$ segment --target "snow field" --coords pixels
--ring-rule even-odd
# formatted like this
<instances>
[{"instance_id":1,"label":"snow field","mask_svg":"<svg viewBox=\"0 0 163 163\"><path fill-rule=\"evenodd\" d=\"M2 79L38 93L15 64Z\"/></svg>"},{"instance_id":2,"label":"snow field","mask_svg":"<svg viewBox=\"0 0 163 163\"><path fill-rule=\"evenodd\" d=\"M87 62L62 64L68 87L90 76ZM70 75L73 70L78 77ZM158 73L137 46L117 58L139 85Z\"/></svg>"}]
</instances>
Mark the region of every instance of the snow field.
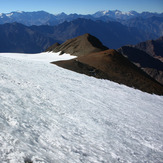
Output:
<instances>
[{"instance_id":1,"label":"snow field","mask_svg":"<svg viewBox=\"0 0 163 163\"><path fill-rule=\"evenodd\" d=\"M163 162L163 98L162 96L152 95L112 82L106 80L102 80L73 72L64 69L48 63L54 59L50 57L47 60L41 55L37 57L31 54L32 58L25 55L20 57L18 53L13 56L10 54L0 54L0 146L0 162L7 163L24 163L24 160L30 160L34 163L73 163L77 163L84 162L88 163L129 162L141 163L146 162L155 162L159 163Z\"/></svg>"},{"instance_id":2,"label":"snow field","mask_svg":"<svg viewBox=\"0 0 163 163\"><path fill-rule=\"evenodd\" d=\"M55 53L53 52L41 52L43 53L32 54L16 53L0 53L0 56L10 58L21 60L32 61L46 62L59 61L63 60L67 60L72 59L77 57L75 56L73 56L69 54L63 53L65 54L60 55L60 52Z\"/></svg>"}]
</instances>

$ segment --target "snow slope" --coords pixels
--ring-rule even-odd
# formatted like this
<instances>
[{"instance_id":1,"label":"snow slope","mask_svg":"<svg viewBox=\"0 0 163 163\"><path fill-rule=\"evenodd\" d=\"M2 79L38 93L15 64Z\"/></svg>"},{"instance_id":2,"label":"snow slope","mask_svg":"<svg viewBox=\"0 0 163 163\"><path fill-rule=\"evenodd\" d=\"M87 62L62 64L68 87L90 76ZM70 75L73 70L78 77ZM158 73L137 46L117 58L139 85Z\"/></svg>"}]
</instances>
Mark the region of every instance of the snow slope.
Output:
<instances>
[{"instance_id":1,"label":"snow slope","mask_svg":"<svg viewBox=\"0 0 163 163\"><path fill-rule=\"evenodd\" d=\"M73 56L69 54L63 53L65 54L60 55L60 52L55 53L53 52L43 52L41 53L36 54L32 54L16 53L0 53L0 56L10 58L22 60L29 60L43 62L49 62L47 63L54 61L56 61L67 60L76 58L76 56Z\"/></svg>"},{"instance_id":2,"label":"snow slope","mask_svg":"<svg viewBox=\"0 0 163 163\"><path fill-rule=\"evenodd\" d=\"M44 62L40 62L40 56L32 56L36 59L29 59L26 55L19 57L23 54L16 54L15 58L8 54L1 54L0 57L0 146L0 162L5 163L22 163L26 160L36 163L78 163L82 162L87 163L110 163L114 162L120 163L124 162L127 163L132 162L136 163L151 162L159 163L163 162L163 97L149 94L121 85L106 80L102 80L69 71L48 63L49 59Z\"/></svg>"}]
</instances>

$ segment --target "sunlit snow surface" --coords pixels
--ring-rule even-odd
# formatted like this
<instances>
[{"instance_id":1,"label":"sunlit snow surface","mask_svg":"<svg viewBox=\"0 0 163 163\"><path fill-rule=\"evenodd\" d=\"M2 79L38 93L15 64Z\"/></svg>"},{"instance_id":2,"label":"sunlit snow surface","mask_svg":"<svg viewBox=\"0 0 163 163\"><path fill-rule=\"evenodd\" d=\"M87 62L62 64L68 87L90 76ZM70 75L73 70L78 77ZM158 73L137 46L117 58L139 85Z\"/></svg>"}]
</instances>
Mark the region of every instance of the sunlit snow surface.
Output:
<instances>
[{"instance_id":1,"label":"sunlit snow surface","mask_svg":"<svg viewBox=\"0 0 163 163\"><path fill-rule=\"evenodd\" d=\"M101 80L72 72L48 63L51 59L44 62L40 62L40 57L32 56L36 59L32 59L25 55L21 54L12 54L16 56L11 58L11 54L0 54L0 162L5 163L24 163L24 160L28 160L34 163L76 163L80 162L87 163L123 163L133 162L135 163L150 162L159 163L163 162L163 96L152 95L121 85L105 80Z\"/></svg>"},{"instance_id":2,"label":"sunlit snow surface","mask_svg":"<svg viewBox=\"0 0 163 163\"><path fill-rule=\"evenodd\" d=\"M15 53L0 53L0 56L10 58L21 60L28 60L35 61L44 62L48 62L48 63L53 61L68 60L75 58L77 57L75 56L73 56L69 54L63 53L65 54L60 55L60 52L56 53L50 52L44 52L36 54L31 54Z\"/></svg>"}]
</instances>

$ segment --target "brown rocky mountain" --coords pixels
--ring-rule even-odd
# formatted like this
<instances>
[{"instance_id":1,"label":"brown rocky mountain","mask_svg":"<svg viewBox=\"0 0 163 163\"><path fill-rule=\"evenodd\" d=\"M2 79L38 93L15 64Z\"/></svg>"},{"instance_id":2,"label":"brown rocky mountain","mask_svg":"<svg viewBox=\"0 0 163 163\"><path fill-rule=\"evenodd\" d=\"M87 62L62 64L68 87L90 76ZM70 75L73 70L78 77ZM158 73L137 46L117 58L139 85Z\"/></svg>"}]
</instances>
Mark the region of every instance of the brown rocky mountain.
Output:
<instances>
[{"instance_id":1,"label":"brown rocky mountain","mask_svg":"<svg viewBox=\"0 0 163 163\"><path fill-rule=\"evenodd\" d=\"M83 56L81 56L76 59L71 60L67 61L63 61L53 62L55 64L62 67L79 73L83 73L92 76L99 78L106 79L135 88L149 93L153 93L161 95L163 95L163 86L157 82L140 69L133 64L126 58L115 50L111 49L103 51L94 53L93 53Z\"/></svg>"},{"instance_id":2,"label":"brown rocky mountain","mask_svg":"<svg viewBox=\"0 0 163 163\"><path fill-rule=\"evenodd\" d=\"M109 49L103 45L97 38L89 34L86 34L79 36L75 38L67 40L67 41L60 45L59 44L55 44L48 48L46 51L52 51L57 52L61 51L61 53L67 53L72 55L79 56L86 55L90 53L97 52L104 50L105 50Z\"/></svg>"},{"instance_id":3,"label":"brown rocky mountain","mask_svg":"<svg viewBox=\"0 0 163 163\"><path fill-rule=\"evenodd\" d=\"M61 45L57 42L57 43L54 44L46 49L46 51L54 51L54 49L57 49L55 48Z\"/></svg>"},{"instance_id":4,"label":"brown rocky mountain","mask_svg":"<svg viewBox=\"0 0 163 163\"><path fill-rule=\"evenodd\" d=\"M155 40L151 40L137 44L138 45L124 46L118 49L118 51L128 58L130 61L139 67L149 75L162 84L163 84L163 46L163 37L162 37L158 39L154 41Z\"/></svg>"},{"instance_id":5,"label":"brown rocky mountain","mask_svg":"<svg viewBox=\"0 0 163 163\"><path fill-rule=\"evenodd\" d=\"M98 39L88 34L85 34L85 35L77 37L77 38L69 40L62 44L56 47L55 50L56 52L56 48L60 51L72 54L78 56L78 58L73 60L63 61L54 62L52 63L62 67L76 72L85 74L99 78L106 79L138 89L149 93L153 93L161 95L163 95L163 86L156 81L136 66L132 63L125 57L117 51L112 49L108 49L101 44ZM88 38L90 38L89 37L96 40L91 40L91 43L90 42ZM93 42L94 42L94 44L90 44ZM88 48L91 47L91 49ZM95 44L98 43L100 44Z\"/></svg>"},{"instance_id":6,"label":"brown rocky mountain","mask_svg":"<svg viewBox=\"0 0 163 163\"><path fill-rule=\"evenodd\" d=\"M145 51L145 52L153 57L154 57L161 60L163 63L163 36L155 40L149 40L145 42L142 42L136 45L131 46L134 47L140 50Z\"/></svg>"}]
</instances>

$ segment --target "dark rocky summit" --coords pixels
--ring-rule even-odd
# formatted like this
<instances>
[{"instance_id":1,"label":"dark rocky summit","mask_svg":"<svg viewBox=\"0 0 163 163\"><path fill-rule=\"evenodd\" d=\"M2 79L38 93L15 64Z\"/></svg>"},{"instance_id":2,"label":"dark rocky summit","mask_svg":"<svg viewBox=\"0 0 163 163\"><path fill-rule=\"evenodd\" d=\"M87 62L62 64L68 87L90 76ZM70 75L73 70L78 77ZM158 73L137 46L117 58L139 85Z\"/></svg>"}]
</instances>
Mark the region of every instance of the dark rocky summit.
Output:
<instances>
[{"instance_id":1,"label":"dark rocky summit","mask_svg":"<svg viewBox=\"0 0 163 163\"><path fill-rule=\"evenodd\" d=\"M97 52L109 49L103 45L97 38L89 34L85 34L80 36L79 36L75 38L68 40L62 44L61 45L55 44L48 48L46 51L52 51L57 52L61 51L61 53L67 53L72 55L79 56L86 55L90 53Z\"/></svg>"}]
</instances>

